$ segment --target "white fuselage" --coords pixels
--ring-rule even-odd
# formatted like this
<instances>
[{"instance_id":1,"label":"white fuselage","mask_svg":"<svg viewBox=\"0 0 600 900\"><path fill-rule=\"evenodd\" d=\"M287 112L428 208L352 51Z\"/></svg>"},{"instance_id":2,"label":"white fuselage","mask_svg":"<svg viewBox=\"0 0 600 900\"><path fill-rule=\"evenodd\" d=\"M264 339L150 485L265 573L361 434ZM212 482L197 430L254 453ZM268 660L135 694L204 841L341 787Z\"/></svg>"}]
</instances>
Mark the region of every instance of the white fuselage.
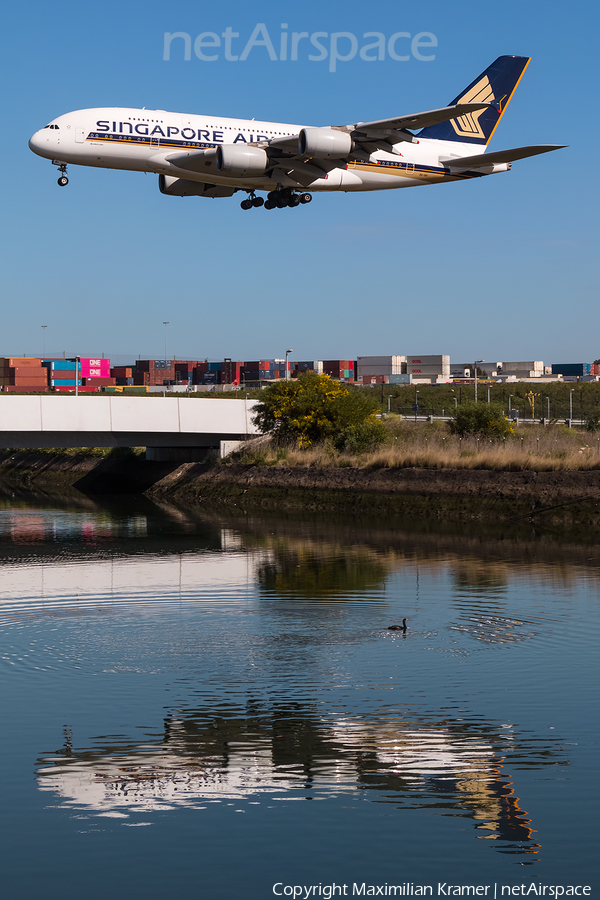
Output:
<instances>
[{"instance_id":1,"label":"white fuselage","mask_svg":"<svg viewBox=\"0 0 600 900\"><path fill-rule=\"evenodd\" d=\"M188 180L249 190L272 190L277 186L298 188L297 181L281 172L249 177L226 177L217 171L215 163L209 159L199 172L180 168L167 157L205 150L227 144L256 145L266 146L273 140L298 134L302 126L290 124L177 113L158 110L115 108L100 108L76 111L58 117L31 137L29 144L32 151L59 164L71 164L154 173ZM396 145L397 153L377 151L366 161L350 162L310 182L309 191L359 191L392 189L478 177L489 172L450 173L440 162L440 157L465 156L473 151L472 145L424 139L415 143L403 142Z\"/></svg>"}]
</instances>

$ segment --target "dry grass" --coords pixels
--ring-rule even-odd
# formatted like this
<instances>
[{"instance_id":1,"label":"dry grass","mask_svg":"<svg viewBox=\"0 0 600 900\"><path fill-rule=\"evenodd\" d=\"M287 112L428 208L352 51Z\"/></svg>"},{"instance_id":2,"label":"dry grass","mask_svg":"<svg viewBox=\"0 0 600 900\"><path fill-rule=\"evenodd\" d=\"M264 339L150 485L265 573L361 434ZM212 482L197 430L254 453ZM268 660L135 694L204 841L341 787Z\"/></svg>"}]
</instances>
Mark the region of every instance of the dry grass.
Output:
<instances>
[{"instance_id":1,"label":"dry grass","mask_svg":"<svg viewBox=\"0 0 600 900\"><path fill-rule=\"evenodd\" d=\"M389 442L379 449L368 453L354 454L339 452L329 445L320 445L304 450L279 448L272 446L263 447L258 451L247 451L235 455L237 461L262 465L276 465L320 468L333 467L380 468L420 468L485 469L501 471L556 471L600 469L600 438L597 434L570 430L560 426L523 428L516 434L504 440L477 439L473 437L461 439L450 434L447 428L396 421L389 423Z\"/></svg>"}]
</instances>

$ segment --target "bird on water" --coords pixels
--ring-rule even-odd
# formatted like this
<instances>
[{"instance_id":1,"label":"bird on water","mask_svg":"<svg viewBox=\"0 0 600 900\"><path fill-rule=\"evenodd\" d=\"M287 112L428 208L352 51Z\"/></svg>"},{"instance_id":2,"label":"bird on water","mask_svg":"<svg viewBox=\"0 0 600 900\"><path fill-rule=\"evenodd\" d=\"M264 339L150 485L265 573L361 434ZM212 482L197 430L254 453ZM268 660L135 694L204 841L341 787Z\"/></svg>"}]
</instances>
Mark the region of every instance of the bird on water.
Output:
<instances>
[{"instance_id":1,"label":"bird on water","mask_svg":"<svg viewBox=\"0 0 600 900\"><path fill-rule=\"evenodd\" d=\"M403 617L402 624L403 625L392 625L388 627L388 630L407 632L407 619Z\"/></svg>"}]
</instances>

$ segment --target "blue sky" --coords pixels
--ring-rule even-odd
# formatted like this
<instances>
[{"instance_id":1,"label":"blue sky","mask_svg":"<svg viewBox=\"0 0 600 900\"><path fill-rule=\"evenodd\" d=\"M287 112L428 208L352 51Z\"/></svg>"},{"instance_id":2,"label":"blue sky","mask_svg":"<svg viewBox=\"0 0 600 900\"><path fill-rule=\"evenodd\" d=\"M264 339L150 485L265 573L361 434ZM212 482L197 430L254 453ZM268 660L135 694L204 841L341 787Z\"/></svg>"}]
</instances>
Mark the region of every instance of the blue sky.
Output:
<instances>
[{"instance_id":1,"label":"blue sky","mask_svg":"<svg viewBox=\"0 0 600 900\"><path fill-rule=\"evenodd\" d=\"M290 346L297 360L411 353L450 353L453 359L543 359L547 361L589 361L600 356L598 286L598 177L590 162L598 142L596 35L600 20L599 6L587 1L568 5L507 1L470 8L439 0L417 4L278 3L106 2L98 6L69 2L14 5L3 16L2 58L7 151L1 219L5 305L0 355L41 354L44 324L47 354L164 356L164 321L168 319L167 354L185 358L280 358ZM57 170L27 149L28 136L56 116L81 107L132 106L323 125L380 118L443 106L501 54L530 55L533 59L492 142L491 150L538 143L568 143L570 149L514 164L512 172L470 182L399 191L314 196L312 204L293 210L239 210L239 194L229 199L171 198L159 194L156 176L70 166L68 188L56 186ZM163 61L164 32L236 32L238 53L260 21L278 43L282 22L292 31L350 32L362 40L364 32L431 32L438 40L434 61L340 62L332 73L328 61L271 61L265 49L256 46L245 62L183 60L173 47L172 60Z\"/></svg>"}]
</instances>

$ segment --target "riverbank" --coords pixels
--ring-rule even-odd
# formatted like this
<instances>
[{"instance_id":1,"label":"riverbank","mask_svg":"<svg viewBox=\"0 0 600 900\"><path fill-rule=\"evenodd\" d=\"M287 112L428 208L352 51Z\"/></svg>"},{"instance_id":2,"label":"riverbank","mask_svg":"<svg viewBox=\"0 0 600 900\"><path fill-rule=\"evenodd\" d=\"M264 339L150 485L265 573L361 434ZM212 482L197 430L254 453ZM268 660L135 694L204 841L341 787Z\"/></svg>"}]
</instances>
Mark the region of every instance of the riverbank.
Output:
<instances>
[{"instance_id":1,"label":"riverbank","mask_svg":"<svg viewBox=\"0 0 600 900\"><path fill-rule=\"evenodd\" d=\"M566 526L600 526L600 470L534 472L530 471L511 472L480 469L376 468L263 466L238 463L225 464L169 464L149 462L137 454L101 456L22 451L0 457L0 488L4 494L26 489L64 497L75 491L90 495L143 494L154 500L164 500L187 506L221 506L229 509L295 511L393 517L397 519L418 518L462 522L511 522L528 520Z\"/></svg>"},{"instance_id":2,"label":"riverbank","mask_svg":"<svg viewBox=\"0 0 600 900\"><path fill-rule=\"evenodd\" d=\"M512 521L534 517L565 524L600 523L600 471L546 472L500 472L484 470L403 468L391 469L268 467L236 464L214 467L206 471L194 464L181 467L155 484L147 493L149 497L169 499L184 504L221 504L249 509L296 510L404 517L420 517L449 520Z\"/></svg>"}]
</instances>

